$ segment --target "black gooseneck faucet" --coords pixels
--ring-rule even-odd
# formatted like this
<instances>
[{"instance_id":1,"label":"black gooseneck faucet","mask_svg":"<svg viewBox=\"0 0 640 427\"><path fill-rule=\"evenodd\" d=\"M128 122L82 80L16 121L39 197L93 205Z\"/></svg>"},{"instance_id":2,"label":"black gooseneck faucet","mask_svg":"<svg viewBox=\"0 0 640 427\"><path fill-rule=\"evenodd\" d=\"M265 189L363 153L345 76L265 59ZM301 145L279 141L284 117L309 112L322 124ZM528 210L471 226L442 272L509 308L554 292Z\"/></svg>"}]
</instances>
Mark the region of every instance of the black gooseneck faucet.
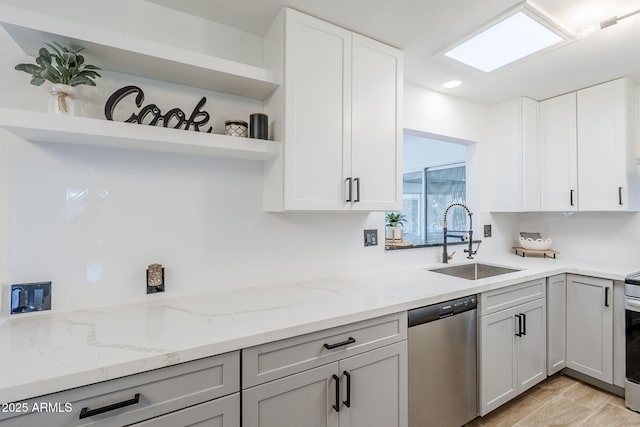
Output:
<instances>
[{"instance_id":1,"label":"black gooseneck faucet","mask_svg":"<svg viewBox=\"0 0 640 427\"><path fill-rule=\"evenodd\" d=\"M447 228L447 216L449 211L452 207L457 206L464 208L467 212L469 217L469 228L468 232L469 238L469 248L464 250L464 252L470 254L466 257L469 259L473 259L473 257L477 252L472 249L473 236L472 217L473 213L465 204L456 202L449 205L446 209L444 214L443 229L443 250L442 263L448 263L449 258L447 246L448 229ZM459 233L462 231L455 231Z\"/></svg>"}]
</instances>

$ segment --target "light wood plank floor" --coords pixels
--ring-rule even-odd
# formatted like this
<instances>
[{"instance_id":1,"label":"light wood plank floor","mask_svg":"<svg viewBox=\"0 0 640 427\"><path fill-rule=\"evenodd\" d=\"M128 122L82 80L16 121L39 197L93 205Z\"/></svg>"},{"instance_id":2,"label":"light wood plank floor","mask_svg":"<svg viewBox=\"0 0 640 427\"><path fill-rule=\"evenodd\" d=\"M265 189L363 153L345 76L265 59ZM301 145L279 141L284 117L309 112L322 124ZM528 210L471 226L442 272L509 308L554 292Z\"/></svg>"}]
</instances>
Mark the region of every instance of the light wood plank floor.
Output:
<instances>
[{"instance_id":1,"label":"light wood plank floor","mask_svg":"<svg viewBox=\"0 0 640 427\"><path fill-rule=\"evenodd\" d=\"M640 414L627 409L624 404L624 399L586 384L567 376L558 374L549 378L510 402L483 417L479 417L466 425L470 427L484 426L501 427L540 427L581 426L588 427L640 426Z\"/></svg>"}]
</instances>

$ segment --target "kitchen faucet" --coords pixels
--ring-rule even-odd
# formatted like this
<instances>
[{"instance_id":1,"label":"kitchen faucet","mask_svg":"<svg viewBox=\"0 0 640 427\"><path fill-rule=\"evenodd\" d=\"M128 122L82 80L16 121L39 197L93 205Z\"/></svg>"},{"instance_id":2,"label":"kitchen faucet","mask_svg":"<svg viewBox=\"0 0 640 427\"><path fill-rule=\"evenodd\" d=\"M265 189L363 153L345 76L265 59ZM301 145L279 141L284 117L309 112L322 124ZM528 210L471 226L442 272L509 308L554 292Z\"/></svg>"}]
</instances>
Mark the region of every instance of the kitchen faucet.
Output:
<instances>
[{"instance_id":1,"label":"kitchen faucet","mask_svg":"<svg viewBox=\"0 0 640 427\"><path fill-rule=\"evenodd\" d=\"M473 259L473 255L477 254L477 250L473 252L472 245L473 240L472 238L473 234L472 221L472 211L464 204L456 202L449 205L446 209L444 214L443 229L443 255L442 259L443 263L448 263L449 257L447 246L447 241L448 233L454 232L455 233L464 233L464 231L460 231L450 230L447 229L447 216L449 211L452 207L457 206L464 208L467 212L469 217L469 227L468 234L469 244L469 248L463 251L469 254L467 257L469 259ZM463 237L459 235L455 237Z\"/></svg>"}]
</instances>

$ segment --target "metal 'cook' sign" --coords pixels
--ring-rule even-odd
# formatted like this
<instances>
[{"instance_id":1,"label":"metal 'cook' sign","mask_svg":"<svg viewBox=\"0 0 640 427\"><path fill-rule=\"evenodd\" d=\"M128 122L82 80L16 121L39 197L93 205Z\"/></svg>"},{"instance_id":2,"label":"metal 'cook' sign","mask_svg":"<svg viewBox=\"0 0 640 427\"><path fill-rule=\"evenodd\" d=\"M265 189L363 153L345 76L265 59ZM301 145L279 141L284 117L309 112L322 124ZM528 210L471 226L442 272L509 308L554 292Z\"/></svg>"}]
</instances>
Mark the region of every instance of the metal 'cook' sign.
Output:
<instances>
[{"instance_id":1,"label":"metal 'cook' sign","mask_svg":"<svg viewBox=\"0 0 640 427\"><path fill-rule=\"evenodd\" d=\"M178 108L169 109L164 115L156 104L149 104L141 108L137 114L133 113L124 121L129 123L148 124L146 125L157 126L161 123L162 127L169 127L177 129L200 131L200 127L208 123L210 116L208 112L200 110L206 102L206 97L202 97L187 120L185 112ZM137 94L135 98L135 103L137 107L141 107L145 96L143 90L136 86L126 86L116 91L110 96L105 105L105 115L108 120L113 120L114 111L118 104L126 97L133 94ZM209 127L206 133L211 133L213 128Z\"/></svg>"}]
</instances>

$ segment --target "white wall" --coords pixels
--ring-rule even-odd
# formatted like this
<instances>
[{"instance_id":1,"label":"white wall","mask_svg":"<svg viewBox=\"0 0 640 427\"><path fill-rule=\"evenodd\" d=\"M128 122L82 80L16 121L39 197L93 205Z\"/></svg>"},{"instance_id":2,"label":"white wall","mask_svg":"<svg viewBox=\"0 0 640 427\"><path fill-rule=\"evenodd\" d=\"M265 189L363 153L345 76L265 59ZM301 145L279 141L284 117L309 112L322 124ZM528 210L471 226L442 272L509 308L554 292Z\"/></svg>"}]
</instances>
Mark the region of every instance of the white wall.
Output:
<instances>
[{"instance_id":1,"label":"white wall","mask_svg":"<svg viewBox=\"0 0 640 427\"><path fill-rule=\"evenodd\" d=\"M403 137L403 173L421 171L428 167L454 163L463 163L466 159L466 145L458 144L406 134Z\"/></svg>"},{"instance_id":2,"label":"white wall","mask_svg":"<svg viewBox=\"0 0 640 427\"><path fill-rule=\"evenodd\" d=\"M0 284L52 280L54 310L67 310L288 281L359 272L420 266L440 260L439 248L387 251L381 246L364 248L362 232L366 228L377 228L380 238L384 235L384 213L267 213L262 210L262 163L255 162L40 143L26 143L1 130L0 144L9 151L6 157L0 151L0 161L4 161L0 181ZM202 96L208 97L205 109L211 113L218 134L226 118L246 117L263 106L258 101L115 73L105 72L97 88L82 87L86 116L102 118L102 106L112 91L129 83L143 87L147 100L165 109L177 106L189 111ZM405 90L406 127L419 131L475 141L480 148L486 141L486 126L481 124L487 108L432 92L409 84ZM31 87L28 75L12 70L17 62L31 62L5 34L0 31L0 92L0 106L45 111L47 98L46 87ZM166 267L167 291L164 295L145 296L145 268L156 261ZM121 22L122 29L138 35L157 35L160 12L151 23L142 19L135 29ZM84 5L97 24L117 25L101 9L112 5ZM499 237L485 240L481 252L504 251ZM509 234L500 230L513 222L509 219L494 225L494 235ZM43 10L55 9L46 2L20 2L20 6L36 5ZM491 217L480 211L475 218L476 230ZM161 28L175 24L165 15ZM177 21L189 27L187 17L183 16ZM4 198L2 188L9 190ZM470 155L479 156L480 149Z\"/></svg>"}]
</instances>

